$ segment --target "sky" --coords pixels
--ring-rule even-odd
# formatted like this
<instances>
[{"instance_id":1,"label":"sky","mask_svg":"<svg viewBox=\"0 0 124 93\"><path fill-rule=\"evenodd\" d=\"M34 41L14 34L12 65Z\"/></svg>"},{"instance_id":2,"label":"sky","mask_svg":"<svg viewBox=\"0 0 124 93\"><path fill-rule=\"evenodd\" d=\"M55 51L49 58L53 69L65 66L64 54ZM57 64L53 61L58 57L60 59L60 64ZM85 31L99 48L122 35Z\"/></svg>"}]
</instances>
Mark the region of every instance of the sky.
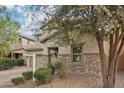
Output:
<instances>
[{"instance_id":1,"label":"sky","mask_svg":"<svg viewBox=\"0 0 124 93\"><path fill-rule=\"evenodd\" d=\"M6 6L8 10L9 14L10 17L11 15L11 18L20 23L21 27L21 28L18 32L24 36L27 37L31 38L30 39L35 37L33 35L35 34L35 30L33 29L39 29L40 27L40 23L38 26L37 21L44 19L43 18L43 17L40 13L40 16L37 11L38 10L33 10L33 12L31 11L25 10L29 7L31 6ZM32 16L32 12L33 13L36 12L36 16L38 17L39 20L34 19L33 17L36 17L34 16Z\"/></svg>"},{"instance_id":2,"label":"sky","mask_svg":"<svg viewBox=\"0 0 124 93\"><path fill-rule=\"evenodd\" d=\"M7 7L7 12L8 14L11 18L19 23L20 23L21 27L18 32L29 37L33 37L33 35L37 32L35 31L40 31L40 28L44 20L46 21L48 17L48 19L50 18L46 15L46 11L48 15L48 13L55 13L53 12L54 10L53 6L46 6L48 5L44 6L45 7L38 5L40 6L36 5L7 5L4 7Z\"/></svg>"},{"instance_id":3,"label":"sky","mask_svg":"<svg viewBox=\"0 0 124 93\"><path fill-rule=\"evenodd\" d=\"M25 6L7 6L8 10L9 10L9 14L11 17L22 25L25 25L25 11L24 10Z\"/></svg>"}]
</instances>

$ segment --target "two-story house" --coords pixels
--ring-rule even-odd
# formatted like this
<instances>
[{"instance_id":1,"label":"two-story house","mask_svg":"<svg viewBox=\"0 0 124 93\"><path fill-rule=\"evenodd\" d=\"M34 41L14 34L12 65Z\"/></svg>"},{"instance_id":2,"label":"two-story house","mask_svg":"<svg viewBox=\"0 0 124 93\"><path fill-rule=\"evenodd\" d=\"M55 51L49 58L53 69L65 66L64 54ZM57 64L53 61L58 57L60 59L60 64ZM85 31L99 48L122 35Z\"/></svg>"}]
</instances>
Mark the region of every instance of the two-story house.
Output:
<instances>
[{"instance_id":1,"label":"two-story house","mask_svg":"<svg viewBox=\"0 0 124 93\"><path fill-rule=\"evenodd\" d=\"M44 33L40 32L35 35L35 40L33 41L28 38L21 36L21 41L20 39L16 47L16 44L15 47L12 52L13 56L14 56L17 58L22 57L25 59L26 63L28 66L32 66L35 65L36 69L40 68L47 67L49 62L54 62L59 59L65 59L69 69L70 74L71 73L77 73L96 74L100 73L100 62L99 51L97 43L95 39L89 34L85 35L80 44L76 45L60 46L55 43L51 38L54 34L54 32L48 33ZM124 51L121 52L123 53L121 54L119 59L118 70L124 70ZM33 58L32 54L35 53L36 55L36 61L34 65L33 63ZM107 45L106 48L106 52L108 48L108 46ZM20 42L23 42L21 45ZM18 45L19 47L19 48L17 47ZM124 50L124 48L122 49Z\"/></svg>"},{"instance_id":2,"label":"two-story house","mask_svg":"<svg viewBox=\"0 0 124 93\"><path fill-rule=\"evenodd\" d=\"M24 50L27 49L29 46L31 46L29 47L34 46L35 42L34 44L35 40L34 39L27 36L25 36L20 33L17 35L19 35L19 39L15 42L11 42L11 58L13 58L20 59L20 58L25 60L26 64L27 64L27 58L26 58L28 54L28 52ZM31 64L27 65L29 66L31 66ZM30 61L32 61L31 59Z\"/></svg>"},{"instance_id":3,"label":"two-story house","mask_svg":"<svg viewBox=\"0 0 124 93\"><path fill-rule=\"evenodd\" d=\"M60 46L55 43L51 38L54 34L54 32L48 33L40 32L35 35L36 37L36 41L41 43L39 44L42 48L41 55L37 56L37 60L36 65L37 68L44 67L46 67L48 63L49 62L53 62L59 59L66 59L67 65L68 63L69 71L69 72L74 73L82 73L95 74L100 73L100 62L99 49L97 43L95 39L92 35L89 34L85 35L80 44L76 45ZM123 50L119 58L118 70L124 70L124 47ZM106 54L107 56L108 47L106 43Z\"/></svg>"}]
</instances>

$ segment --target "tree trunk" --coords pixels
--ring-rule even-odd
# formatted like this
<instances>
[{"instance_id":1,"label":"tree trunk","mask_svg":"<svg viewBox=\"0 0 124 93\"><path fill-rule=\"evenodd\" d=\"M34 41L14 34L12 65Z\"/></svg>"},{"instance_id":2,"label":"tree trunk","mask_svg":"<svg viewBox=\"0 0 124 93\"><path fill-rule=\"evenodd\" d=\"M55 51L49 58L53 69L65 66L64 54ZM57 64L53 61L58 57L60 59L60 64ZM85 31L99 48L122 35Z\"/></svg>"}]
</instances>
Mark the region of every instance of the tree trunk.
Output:
<instances>
[{"instance_id":1,"label":"tree trunk","mask_svg":"<svg viewBox=\"0 0 124 93\"><path fill-rule=\"evenodd\" d=\"M110 62L109 58L110 56L107 57L104 51L104 48L101 42L99 44L100 55L101 63L101 71L103 83L103 88L113 88L115 84L115 73L117 69L116 70L116 66L114 66L114 62Z\"/></svg>"},{"instance_id":2,"label":"tree trunk","mask_svg":"<svg viewBox=\"0 0 124 93\"><path fill-rule=\"evenodd\" d=\"M101 65L101 70L103 83L103 87L106 88L108 87L108 81L106 77L107 77L107 66L104 64L107 63L107 59L106 59L105 55L102 54L101 57L102 60Z\"/></svg>"},{"instance_id":3,"label":"tree trunk","mask_svg":"<svg viewBox=\"0 0 124 93\"><path fill-rule=\"evenodd\" d=\"M117 66L118 62L116 59L116 62L107 62L111 64L108 64L112 66L109 66L108 71L107 69L107 74L104 76L103 81L103 87L106 88L114 88L115 84L116 76L117 68L118 64ZM106 76L106 77L105 78L105 76Z\"/></svg>"},{"instance_id":4,"label":"tree trunk","mask_svg":"<svg viewBox=\"0 0 124 93\"><path fill-rule=\"evenodd\" d=\"M104 86L102 87L105 88L113 88L114 87L113 78L112 77L114 76L107 76L105 80L106 82Z\"/></svg>"}]
</instances>

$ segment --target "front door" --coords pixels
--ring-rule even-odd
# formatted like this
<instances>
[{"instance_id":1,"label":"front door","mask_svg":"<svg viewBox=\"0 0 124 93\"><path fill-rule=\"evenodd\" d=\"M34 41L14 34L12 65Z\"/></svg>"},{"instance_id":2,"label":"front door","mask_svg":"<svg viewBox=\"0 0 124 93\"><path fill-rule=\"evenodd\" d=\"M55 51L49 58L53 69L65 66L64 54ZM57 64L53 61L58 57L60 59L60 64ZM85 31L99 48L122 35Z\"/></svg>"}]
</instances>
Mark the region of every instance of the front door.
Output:
<instances>
[{"instance_id":1,"label":"front door","mask_svg":"<svg viewBox=\"0 0 124 93\"><path fill-rule=\"evenodd\" d=\"M124 71L124 52L121 56L120 54L118 61L119 61L118 64L118 70L120 71Z\"/></svg>"},{"instance_id":2,"label":"front door","mask_svg":"<svg viewBox=\"0 0 124 93\"><path fill-rule=\"evenodd\" d=\"M58 54L58 48L48 48L48 62L52 62L57 60Z\"/></svg>"}]
</instances>

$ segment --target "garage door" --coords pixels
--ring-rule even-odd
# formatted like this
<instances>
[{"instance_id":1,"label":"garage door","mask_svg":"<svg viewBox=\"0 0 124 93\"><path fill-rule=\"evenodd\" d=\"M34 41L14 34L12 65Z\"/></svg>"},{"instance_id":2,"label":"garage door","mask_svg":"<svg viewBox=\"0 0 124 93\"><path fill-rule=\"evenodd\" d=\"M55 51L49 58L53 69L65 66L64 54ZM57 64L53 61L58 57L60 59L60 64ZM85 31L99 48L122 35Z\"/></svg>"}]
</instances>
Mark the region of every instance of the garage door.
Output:
<instances>
[{"instance_id":1,"label":"garage door","mask_svg":"<svg viewBox=\"0 0 124 93\"><path fill-rule=\"evenodd\" d=\"M120 71L124 71L124 52L121 56L120 54L119 60L117 61L119 61L118 66L118 70Z\"/></svg>"}]
</instances>

